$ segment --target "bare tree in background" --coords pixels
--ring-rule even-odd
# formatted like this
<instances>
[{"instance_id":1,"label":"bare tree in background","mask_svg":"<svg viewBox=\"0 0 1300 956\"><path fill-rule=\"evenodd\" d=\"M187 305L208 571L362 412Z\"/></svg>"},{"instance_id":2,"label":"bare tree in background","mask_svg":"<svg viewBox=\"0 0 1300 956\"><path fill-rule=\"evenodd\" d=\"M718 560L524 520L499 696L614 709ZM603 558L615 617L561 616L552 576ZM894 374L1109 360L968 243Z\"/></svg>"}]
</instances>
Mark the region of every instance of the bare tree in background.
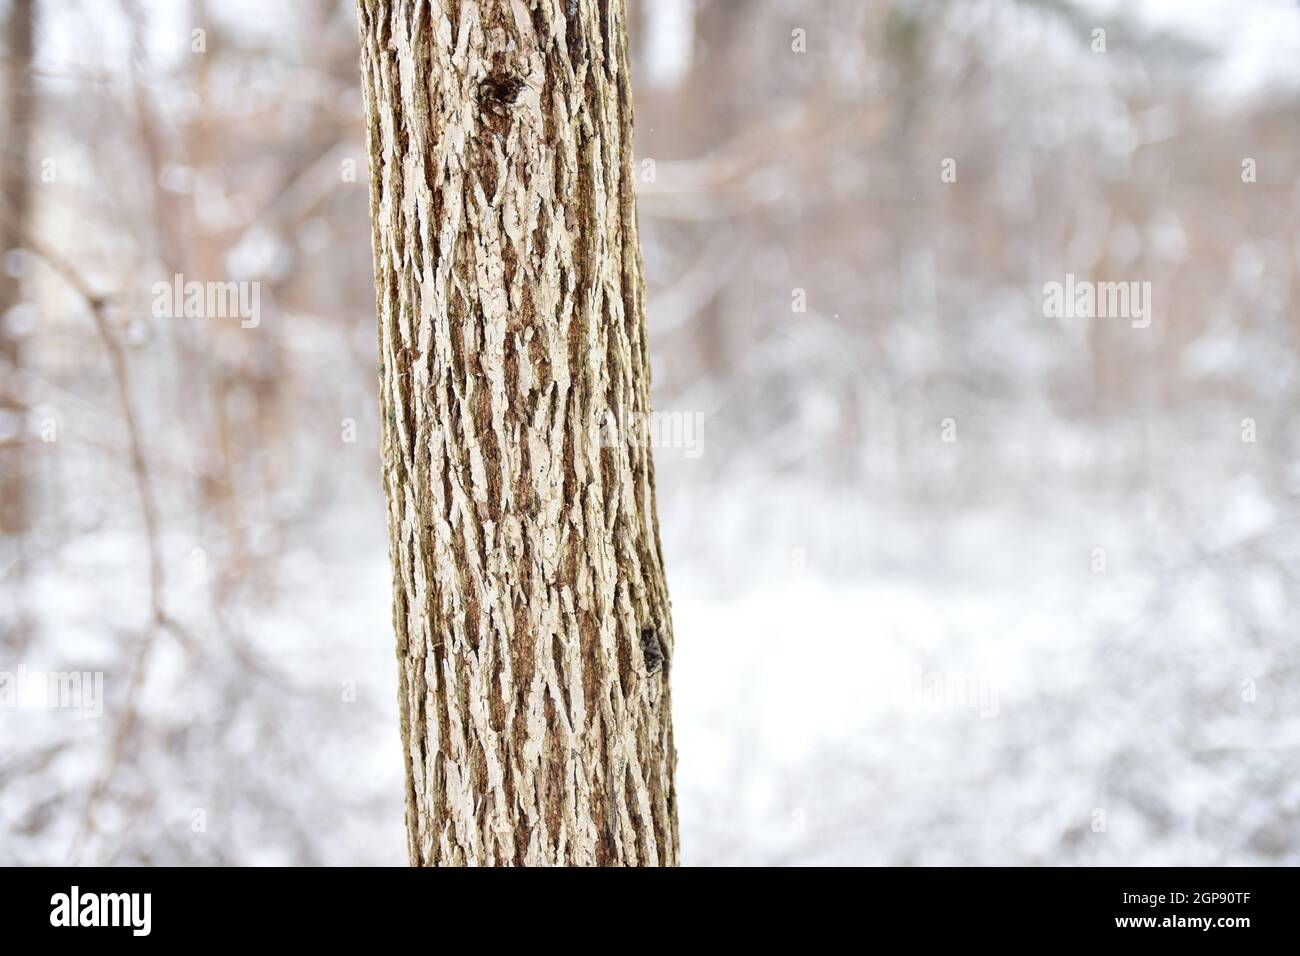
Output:
<instances>
[{"instance_id":1,"label":"bare tree in background","mask_svg":"<svg viewBox=\"0 0 1300 956\"><path fill-rule=\"evenodd\" d=\"M360 0L362 68L368 118L387 491L406 772L409 857L413 864L677 864L678 837L668 671L672 642L648 444L649 378L642 271L632 177L632 116L624 5L620 0L522 4L489 0L449 5Z\"/></svg>"},{"instance_id":2,"label":"bare tree in background","mask_svg":"<svg viewBox=\"0 0 1300 956\"><path fill-rule=\"evenodd\" d=\"M34 0L13 0L10 6L6 31L7 76L3 134L0 138L0 322L0 366L5 366L7 387L0 389L0 410L16 421L26 421L26 404L18 389L15 372L22 367L21 330L9 313L22 299L20 270L7 268L6 257L22 246L29 202L29 169L34 100L30 70L33 48L34 24ZM31 624L22 606L23 540L29 524L23 443L27 440L26 427L11 428L8 447L0 443L0 538L7 539L14 552L12 593L17 615L11 630L20 644L27 639Z\"/></svg>"}]
</instances>

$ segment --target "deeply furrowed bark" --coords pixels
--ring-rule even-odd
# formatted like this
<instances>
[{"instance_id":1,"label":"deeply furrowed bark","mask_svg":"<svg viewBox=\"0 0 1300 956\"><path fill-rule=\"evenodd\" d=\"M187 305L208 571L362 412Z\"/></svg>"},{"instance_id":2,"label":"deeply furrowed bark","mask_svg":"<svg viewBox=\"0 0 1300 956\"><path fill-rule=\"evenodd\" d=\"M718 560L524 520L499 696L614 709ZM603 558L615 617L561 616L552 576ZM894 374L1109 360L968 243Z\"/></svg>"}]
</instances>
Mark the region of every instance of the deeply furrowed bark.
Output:
<instances>
[{"instance_id":1,"label":"deeply furrowed bark","mask_svg":"<svg viewBox=\"0 0 1300 956\"><path fill-rule=\"evenodd\" d=\"M656 517L651 450L638 439L650 402L643 285L632 176L632 119L623 2L614 0L359 0L363 85L367 105L384 429L383 443L407 784L409 860L417 865L673 865L679 861L669 687L672 634Z\"/></svg>"}]
</instances>

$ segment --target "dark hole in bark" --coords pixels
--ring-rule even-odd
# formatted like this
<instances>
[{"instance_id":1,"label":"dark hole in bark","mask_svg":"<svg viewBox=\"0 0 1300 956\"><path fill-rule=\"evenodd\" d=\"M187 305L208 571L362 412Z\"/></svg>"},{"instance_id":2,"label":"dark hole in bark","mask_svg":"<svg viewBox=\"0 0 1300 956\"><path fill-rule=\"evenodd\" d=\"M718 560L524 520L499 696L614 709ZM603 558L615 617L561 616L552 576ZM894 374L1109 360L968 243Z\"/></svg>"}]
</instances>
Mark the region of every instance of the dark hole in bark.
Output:
<instances>
[{"instance_id":1,"label":"dark hole in bark","mask_svg":"<svg viewBox=\"0 0 1300 956\"><path fill-rule=\"evenodd\" d=\"M659 671L664 663L664 652L656 629L650 625L641 630L640 641L646 665L647 673L653 674Z\"/></svg>"},{"instance_id":2,"label":"dark hole in bark","mask_svg":"<svg viewBox=\"0 0 1300 956\"><path fill-rule=\"evenodd\" d=\"M515 104L526 85L520 77L508 74L491 74L479 83L478 94L480 106L485 109L495 110Z\"/></svg>"}]
</instances>

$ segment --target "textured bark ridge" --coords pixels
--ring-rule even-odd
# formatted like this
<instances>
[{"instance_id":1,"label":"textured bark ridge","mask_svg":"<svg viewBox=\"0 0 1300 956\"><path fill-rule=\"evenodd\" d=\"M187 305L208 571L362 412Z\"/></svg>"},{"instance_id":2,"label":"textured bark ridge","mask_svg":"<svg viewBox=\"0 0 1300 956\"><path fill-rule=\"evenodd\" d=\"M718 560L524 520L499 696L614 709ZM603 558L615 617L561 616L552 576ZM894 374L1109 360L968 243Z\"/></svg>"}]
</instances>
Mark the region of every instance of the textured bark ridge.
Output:
<instances>
[{"instance_id":1,"label":"textured bark ridge","mask_svg":"<svg viewBox=\"0 0 1300 956\"><path fill-rule=\"evenodd\" d=\"M672 865L679 861L669 687L672 635L655 509L651 449L609 436L634 436L650 405L644 295L632 176L632 116L623 2L613 0L359 0L363 85L367 104L384 424L384 477L388 502L407 790L408 853L413 864L519 864Z\"/></svg>"}]
</instances>

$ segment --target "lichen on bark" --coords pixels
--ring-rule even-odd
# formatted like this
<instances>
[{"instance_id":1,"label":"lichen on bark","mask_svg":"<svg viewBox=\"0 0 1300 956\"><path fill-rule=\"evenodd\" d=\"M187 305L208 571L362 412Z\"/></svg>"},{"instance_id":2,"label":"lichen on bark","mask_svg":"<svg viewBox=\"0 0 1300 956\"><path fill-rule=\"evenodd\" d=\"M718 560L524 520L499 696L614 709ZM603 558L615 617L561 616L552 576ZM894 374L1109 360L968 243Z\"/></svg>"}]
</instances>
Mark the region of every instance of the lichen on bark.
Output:
<instances>
[{"instance_id":1,"label":"lichen on bark","mask_svg":"<svg viewBox=\"0 0 1300 956\"><path fill-rule=\"evenodd\" d=\"M632 169L632 112L623 2L609 0L359 0L362 76L367 113L383 418L383 471L388 507L410 862L422 865L673 865L679 860L669 685L672 631L657 523L651 449L634 439L649 409L650 374Z\"/></svg>"}]
</instances>

